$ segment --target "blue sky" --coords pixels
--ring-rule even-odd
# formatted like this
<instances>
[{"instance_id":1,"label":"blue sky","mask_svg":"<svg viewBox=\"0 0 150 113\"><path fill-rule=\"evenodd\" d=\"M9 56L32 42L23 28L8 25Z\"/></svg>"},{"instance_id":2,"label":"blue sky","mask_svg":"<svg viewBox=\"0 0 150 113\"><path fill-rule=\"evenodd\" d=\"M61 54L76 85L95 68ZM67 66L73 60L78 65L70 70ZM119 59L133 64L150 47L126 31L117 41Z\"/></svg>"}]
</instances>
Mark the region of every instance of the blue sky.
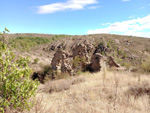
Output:
<instances>
[{"instance_id":1,"label":"blue sky","mask_svg":"<svg viewBox=\"0 0 150 113\"><path fill-rule=\"evenodd\" d=\"M0 20L0 31L2 31L5 26L9 29L11 33L34 33L55 34L64 34L79 35L86 34L111 33L125 35L132 35L137 36L150 37L150 0L1 0L0 15L1 13Z\"/></svg>"}]
</instances>

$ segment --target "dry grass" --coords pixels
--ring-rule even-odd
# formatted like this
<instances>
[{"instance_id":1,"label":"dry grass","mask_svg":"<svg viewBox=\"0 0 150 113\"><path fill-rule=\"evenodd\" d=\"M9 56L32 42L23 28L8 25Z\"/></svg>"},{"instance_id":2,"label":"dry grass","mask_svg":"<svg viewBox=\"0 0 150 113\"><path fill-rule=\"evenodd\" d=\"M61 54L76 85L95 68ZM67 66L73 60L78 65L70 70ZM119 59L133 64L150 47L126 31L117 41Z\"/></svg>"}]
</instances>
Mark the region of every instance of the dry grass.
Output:
<instances>
[{"instance_id":1,"label":"dry grass","mask_svg":"<svg viewBox=\"0 0 150 113\"><path fill-rule=\"evenodd\" d=\"M150 77L150 76L146 75L144 75L138 76L140 75L135 73L121 72L111 72L105 71L105 76L103 72L101 72L93 74L88 74L84 75L85 82L79 83L81 84L70 85L70 88L67 87L68 90L64 90L66 89L61 87L64 86L66 87L67 83L67 80L63 81L65 80L54 81L48 85L43 86L43 87L47 86L48 87L52 85L53 86L54 85L54 89L56 88L57 89L55 85L54 84L59 84L59 85L63 90L59 91L61 92L46 93L44 92L38 93L37 98L42 96L43 98L42 102L40 103L43 105L48 104L45 108L45 110L49 113L149 113L150 107L150 101L149 94L145 93L145 86L147 91L148 87L149 89ZM133 92L139 91L139 88L143 89L142 90L142 94L136 98L137 94ZM34 113L33 110L32 113Z\"/></svg>"},{"instance_id":2,"label":"dry grass","mask_svg":"<svg viewBox=\"0 0 150 113\"><path fill-rule=\"evenodd\" d=\"M146 95L150 96L150 82L148 81L143 81L142 83L138 83L130 87L127 92L128 95L132 95L136 97L134 98L137 98L141 96Z\"/></svg>"},{"instance_id":3,"label":"dry grass","mask_svg":"<svg viewBox=\"0 0 150 113\"><path fill-rule=\"evenodd\" d=\"M68 90L69 89L71 85L78 84L86 81L85 80L83 77L72 77L74 78L67 79L63 79L51 81L46 82L45 85L43 85L41 84L38 88L38 92L52 93L53 92L60 92L66 90Z\"/></svg>"}]
</instances>

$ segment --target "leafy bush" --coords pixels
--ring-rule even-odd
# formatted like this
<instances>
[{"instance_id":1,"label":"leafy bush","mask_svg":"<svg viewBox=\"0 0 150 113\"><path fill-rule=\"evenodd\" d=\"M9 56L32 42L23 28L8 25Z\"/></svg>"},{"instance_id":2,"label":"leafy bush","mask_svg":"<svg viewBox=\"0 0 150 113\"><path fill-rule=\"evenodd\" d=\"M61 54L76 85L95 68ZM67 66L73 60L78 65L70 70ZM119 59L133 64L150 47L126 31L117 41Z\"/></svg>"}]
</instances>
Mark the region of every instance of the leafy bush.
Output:
<instances>
[{"instance_id":1,"label":"leafy bush","mask_svg":"<svg viewBox=\"0 0 150 113\"><path fill-rule=\"evenodd\" d=\"M19 111L24 111L22 110L27 109L29 110L32 104L28 101L30 97L34 95L37 88L38 82L34 81L30 80L31 70L28 66L29 59L27 58L20 57L16 59L14 53L10 51L7 47L7 46L4 42L0 42L0 112L4 113L5 110L9 108L10 109L15 109ZM3 38L4 38L4 34L1 34Z\"/></svg>"},{"instance_id":2,"label":"leafy bush","mask_svg":"<svg viewBox=\"0 0 150 113\"><path fill-rule=\"evenodd\" d=\"M85 63L85 58L81 58L78 56L76 56L72 62L73 66L75 69L80 68L81 65Z\"/></svg>"}]
</instances>

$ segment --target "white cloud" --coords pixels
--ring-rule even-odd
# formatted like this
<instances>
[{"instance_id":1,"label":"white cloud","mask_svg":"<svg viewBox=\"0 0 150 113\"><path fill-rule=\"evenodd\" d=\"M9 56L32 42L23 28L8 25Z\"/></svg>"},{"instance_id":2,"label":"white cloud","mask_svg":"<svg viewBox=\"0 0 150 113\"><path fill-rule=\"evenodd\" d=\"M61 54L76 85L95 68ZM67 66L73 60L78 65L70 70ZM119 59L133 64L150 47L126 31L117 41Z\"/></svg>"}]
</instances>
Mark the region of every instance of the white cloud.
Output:
<instances>
[{"instance_id":1,"label":"white cloud","mask_svg":"<svg viewBox=\"0 0 150 113\"><path fill-rule=\"evenodd\" d=\"M91 4L95 4L99 2L96 0L69 0L65 2L63 2L55 3L47 5L39 6L38 7L38 12L36 13L43 14L50 13L54 13L59 11L68 10L80 10L86 8L84 7Z\"/></svg>"},{"instance_id":2,"label":"white cloud","mask_svg":"<svg viewBox=\"0 0 150 113\"><path fill-rule=\"evenodd\" d=\"M130 35L137 36L150 37L150 15L149 15L147 16L146 16L142 18L133 19L125 21L112 23L107 27L93 30L88 30L88 32L86 33L91 34L107 33L112 33L124 35Z\"/></svg>"},{"instance_id":3,"label":"white cloud","mask_svg":"<svg viewBox=\"0 0 150 113\"><path fill-rule=\"evenodd\" d=\"M124 2L131 1L129 0L121 0Z\"/></svg>"},{"instance_id":4,"label":"white cloud","mask_svg":"<svg viewBox=\"0 0 150 113\"><path fill-rule=\"evenodd\" d=\"M92 6L88 7L88 9L97 9L99 7L95 6Z\"/></svg>"}]
</instances>

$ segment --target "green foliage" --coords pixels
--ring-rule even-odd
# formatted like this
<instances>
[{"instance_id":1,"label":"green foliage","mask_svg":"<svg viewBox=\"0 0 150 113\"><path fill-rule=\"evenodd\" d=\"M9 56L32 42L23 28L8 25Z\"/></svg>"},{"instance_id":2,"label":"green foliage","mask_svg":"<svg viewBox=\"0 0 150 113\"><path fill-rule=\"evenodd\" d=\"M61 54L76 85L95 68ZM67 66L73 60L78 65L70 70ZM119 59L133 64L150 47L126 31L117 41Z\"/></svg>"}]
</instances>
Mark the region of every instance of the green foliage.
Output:
<instances>
[{"instance_id":1,"label":"green foliage","mask_svg":"<svg viewBox=\"0 0 150 113\"><path fill-rule=\"evenodd\" d=\"M39 58L35 58L33 64L37 64L39 60Z\"/></svg>"},{"instance_id":2,"label":"green foliage","mask_svg":"<svg viewBox=\"0 0 150 113\"><path fill-rule=\"evenodd\" d=\"M5 28L5 32L10 32L6 27Z\"/></svg>"},{"instance_id":3,"label":"green foliage","mask_svg":"<svg viewBox=\"0 0 150 113\"><path fill-rule=\"evenodd\" d=\"M150 58L147 58L146 60L142 62L141 67L142 71L146 72L150 72Z\"/></svg>"},{"instance_id":4,"label":"green foliage","mask_svg":"<svg viewBox=\"0 0 150 113\"><path fill-rule=\"evenodd\" d=\"M31 103L28 101L30 97L34 95L37 88L38 82L34 81L30 79L31 71L31 70L28 66L29 60L28 58L24 58L22 57L16 58L13 52L10 51L7 47L7 45L1 42L0 43L0 112L4 113L4 110L9 109L7 108L14 109L15 109L19 111L24 111L22 110L27 109L29 110L31 106ZM6 30L8 31L9 30L5 29Z\"/></svg>"},{"instance_id":5,"label":"green foliage","mask_svg":"<svg viewBox=\"0 0 150 113\"><path fill-rule=\"evenodd\" d=\"M127 58L127 56L124 52L123 58L122 56L123 59Z\"/></svg>"},{"instance_id":6,"label":"green foliage","mask_svg":"<svg viewBox=\"0 0 150 113\"><path fill-rule=\"evenodd\" d=\"M124 51L123 53L123 50L118 50L118 55L123 55Z\"/></svg>"},{"instance_id":7,"label":"green foliage","mask_svg":"<svg viewBox=\"0 0 150 113\"><path fill-rule=\"evenodd\" d=\"M121 65L121 66L125 66L127 70L129 70L131 66L131 63L125 62L124 61Z\"/></svg>"},{"instance_id":8,"label":"green foliage","mask_svg":"<svg viewBox=\"0 0 150 113\"><path fill-rule=\"evenodd\" d=\"M105 53L106 52L102 51L102 55L105 55Z\"/></svg>"},{"instance_id":9,"label":"green foliage","mask_svg":"<svg viewBox=\"0 0 150 113\"><path fill-rule=\"evenodd\" d=\"M30 47L34 47L41 44L45 44L51 41L51 39L50 38L36 37L18 37L16 38L10 38L9 43L10 47L14 49L19 49L21 51L28 51L32 48Z\"/></svg>"},{"instance_id":10,"label":"green foliage","mask_svg":"<svg viewBox=\"0 0 150 113\"><path fill-rule=\"evenodd\" d=\"M110 43L107 43L107 47L110 48Z\"/></svg>"},{"instance_id":11,"label":"green foliage","mask_svg":"<svg viewBox=\"0 0 150 113\"><path fill-rule=\"evenodd\" d=\"M32 47L36 47L37 46L43 44L51 43L52 42L66 37L66 35L56 35L51 38L37 37L24 37L10 38L9 41L9 46L13 49L19 49L19 50L24 52L25 51L29 51Z\"/></svg>"},{"instance_id":12,"label":"green foliage","mask_svg":"<svg viewBox=\"0 0 150 113\"><path fill-rule=\"evenodd\" d=\"M81 58L78 56L76 56L74 60L73 59L72 63L75 68L77 68L82 64L80 63L85 63L85 58Z\"/></svg>"}]
</instances>

